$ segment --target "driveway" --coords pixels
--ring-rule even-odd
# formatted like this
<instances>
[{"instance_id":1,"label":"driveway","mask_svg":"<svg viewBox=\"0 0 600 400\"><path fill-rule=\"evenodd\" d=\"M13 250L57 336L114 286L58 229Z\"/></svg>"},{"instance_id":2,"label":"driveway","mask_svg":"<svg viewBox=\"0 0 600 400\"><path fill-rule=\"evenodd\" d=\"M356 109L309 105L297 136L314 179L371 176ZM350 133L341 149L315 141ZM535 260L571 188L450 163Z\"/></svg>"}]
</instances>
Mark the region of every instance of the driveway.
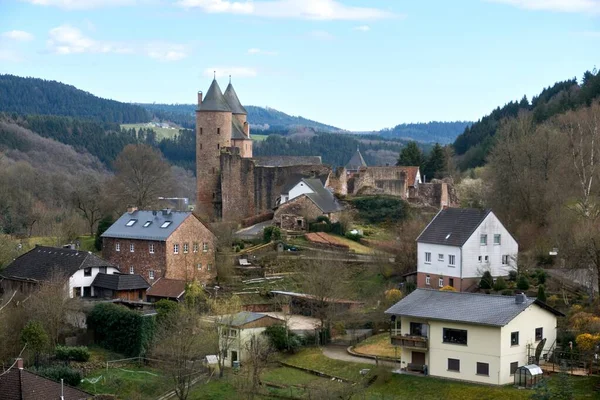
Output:
<instances>
[{"instance_id":1,"label":"driveway","mask_svg":"<svg viewBox=\"0 0 600 400\"><path fill-rule=\"evenodd\" d=\"M273 220L262 222L246 228L244 228L236 232L235 232L234 236L241 239L253 239L261 236L263 231L265 227L273 225Z\"/></svg>"},{"instance_id":2,"label":"driveway","mask_svg":"<svg viewBox=\"0 0 600 400\"><path fill-rule=\"evenodd\" d=\"M329 358L338 360L342 361L359 363L376 365L376 361L373 359L354 356L348 353L346 346L332 345L327 345L322 348L323 355Z\"/></svg>"}]
</instances>

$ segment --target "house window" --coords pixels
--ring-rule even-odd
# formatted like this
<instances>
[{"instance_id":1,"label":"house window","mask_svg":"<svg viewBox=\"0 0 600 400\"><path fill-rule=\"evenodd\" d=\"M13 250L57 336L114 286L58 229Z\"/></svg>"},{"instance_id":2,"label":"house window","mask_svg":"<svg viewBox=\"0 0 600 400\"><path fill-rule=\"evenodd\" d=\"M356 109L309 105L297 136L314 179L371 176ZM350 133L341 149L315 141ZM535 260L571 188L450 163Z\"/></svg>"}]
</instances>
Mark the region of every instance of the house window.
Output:
<instances>
[{"instance_id":1,"label":"house window","mask_svg":"<svg viewBox=\"0 0 600 400\"><path fill-rule=\"evenodd\" d=\"M208 263L210 264L207 264L207 270L210 271L212 267L212 264Z\"/></svg>"},{"instance_id":2,"label":"house window","mask_svg":"<svg viewBox=\"0 0 600 400\"><path fill-rule=\"evenodd\" d=\"M501 235L499 234L495 234L494 237L494 245L500 245L501 243Z\"/></svg>"},{"instance_id":3,"label":"house window","mask_svg":"<svg viewBox=\"0 0 600 400\"><path fill-rule=\"evenodd\" d=\"M448 257L449 261L449 265L451 266L455 266L455 255L449 255Z\"/></svg>"},{"instance_id":4,"label":"house window","mask_svg":"<svg viewBox=\"0 0 600 400\"><path fill-rule=\"evenodd\" d=\"M443 342L446 343L454 344L467 345L467 330L455 329L447 328L443 328Z\"/></svg>"},{"instance_id":5,"label":"house window","mask_svg":"<svg viewBox=\"0 0 600 400\"><path fill-rule=\"evenodd\" d=\"M90 277L92 275L92 271L91 268L85 268L84 271L84 276L86 277Z\"/></svg>"},{"instance_id":6,"label":"house window","mask_svg":"<svg viewBox=\"0 0 600 400\"><path fill-rule=\"evenodd\" d=\"M507 255L502 255L502 264L504 265L508 265L509 263L509 256Z\"/></svg>"},{"instance_id":7,"label":"house window","mask_svg":"<svg viewBox=\"0 0 600 400\"><path fill-rule=\"evenodd\" d=\"M196 241L196 243L193 243L193 252L196 253L197 253L199 249L199 245Z\"/></svg>"},{"instance_id":8,"label":"house window","mask_svg":"<svg viewBox=\"0 0 600 400\"><path fill-rule=\"evenodd\" d=\"M478 262L481 263L482 261L482 256L478 256Z\"/></svg>"},{"instance_id":9,"label":"house window","mask_svg":"<svg viewBox=\"0 0 600 400\"><path fill-rule=\"evenodd\" d=\"M227 337L228 335L228 329L224 328L222 328L222 337Z\"/></svg>"},{"instance_id":10,"label":"house window","mask_svg":"<svg viewBox=\"0 0 600 400\"><path fill-rule=\"evenodd\" d=\"M202 263L198 263L197 265L197 269L200 270L202 269Z\"/></svg>"},{"instance_id":11,"label":"house window","mask_svg":"<svg viewBox=\"0 0 600 400\"><path fill-rule=\"evenodd\" d=\"M119 252L120 252L120 243L116 243L115 248L116 251Z\"/></svg>"},{"instance_id":12,"label":"house window","mask_svg":"<svg viewBox=\"0 0 600 400\"><path fill-rule=\"evenodd\" d=\"M510 375L514 375L516 371L518 368L518 362L511 362L510 365Z\"/></svg>"},{"instance_id":13,"label":"house window","mask_svg":"<svg viewBox=\"0 0 600 400\"><path fill-rule=\"evenodd\" d=\"M461 360L457 359L448 358L448 371L451 371L460 372L460 361Z\"/></svg>"},{"instance_id":14,"label":"house window","mask_svg":"<svg viewBox=\"0 0 600 400\"><path fill-rule=\"evenodd\" d=\"M188 253L189 247L188 243L184 243L183 247L183 251L186 255Z\"/></svg>"},{"instance_id":15,"label":"house window","mask_svg":"<svg viewBox=\"0 0 600 400\"><path fill-rule=\"evenodd\" d=\"M149 278L150 280L154 280L154 270L149 270Z\"/></svg>"},{"instance_id":16,"label":"house window","mask_svg":"<svg viewBox=\"0 0 600 400\"><path fill-rule=\"evenodd\" d=\"M174 254L179 254L179 244L174 244L173 246L174 250Z\"/></svg>"},{"instance_id":17,"label":"house window","mask_svg":"<svg viewBox=\"0 0 600 400\"><path fill-rule=\"evenodd\" d=\"M229 334L230 337L237 337L237 333L238 333L236 329L230 329Z\"/></svg>"},{"instance_id":18,"label":"house window","mask_svg":"<svg viewBox=\"0 0 600 400\"><path fill-rule=\"evenodd\" d=\"M166 228L170 226L172 222L173 221L166 221L159 227L162 228Z\"/></svg>"},{"instance_id":19,"label":"house window","mask_svg":"<svg viewBox=\"0 0 600 400\"><path fill-rule=\"evenodd\" d=\"M217 144L217 149L220 149L220 144Z\"/></svg>"},{"instance_id":20,"label":"house window","mask_svg":"<svg viewBox=\"0 0 600 400\"><path fill-rule=\"evenodd\" d=\"M127 227L130 227L134 225L137 221L137 219L130 219L126 224Z\"/></svg>"},{"instance_id":21,"label":"house window","mask_svg":"<svg viewBox=\"0 0 600 400\"><path fill-rule=\"evenodd\" d=\"M438 254L438 261L442 261L443 263L444 259L444 254Z\"/></svg>"},{"instance_id":22,"label":"house window","mask_svg":"<svg viewBox=\"0 0 600 400\"><path fill-rule=\"evenodd\" d=\"M543 338L543 328L541 327L535 329L535 341L541 341Z\"/></svg>"},{"instance_id":23,"label":"house window","mask_svg":"<svg viewBox=\"0 0 600 400\"><path fill-rule=\"evenodd\" d=\"M202 143L200 143L200 150L204 149L203 148Z\"/></svg>"},{"instance_id":24,"label":"house window","mask_svg":"<svg viewBox=\"0 0 600 400\"><path fill-rule=\"evenodd\" d=\"M484 257L486 263L487 261L488 263L489 257L487 255Z\"/></svg>"},{"instance_id":25,"label":"house window","mask_svg":"<svg viewBox=\"0 0 600 400\"><path fill-rule=\"evenodd\" d=\"M476 374L479 375L489 376L489 364L487 363L483 363L477 362L476 365Z\"/></svg>"},{"instance_id":26,"label":"house window","mask_svg":"<svg viewBox=\"0 0 600 400\"><path fill-rule=\"evenodd\" d=\"M149 252L150 254L154 254L154 245L155 244L151 243L149 245Z\"/></svg>"},{"instance_id":27,"label":"house window","mask_svg":"<svg viewBox=\"0 0 600 400\"><path fill-rule=\"evenodd\" d=\"M430 276L428 275L427 274L426 279L425 281L426 285L430 285Z\"/></svg>"},{"instance_id":28,"label":"house window","mask_svg":"<svg viewBox=\"0 0 600 400\"><path fill-rule=\"evenodd\" d=\"M134 244L130 244L130 252L134 252Z\"/></svg>"},{"instance_id":29,"label":"house window","mask_svg":"<svg viewBox=\"0 0 600 400\"><path fill-rule=\"evenodd\" d=\"M511 346L515 346L519 345L519 333L518 331L516 332L512 332L511 335Z\"/></svg>"},{"instance_id":30,"label":"house window","mask_svg":"<svg viewBox=\"0 0 600 400\"><path fill-rule=\"evenodd\" d=\"M425 252L425 263L431 263L431 253L429 252Z\"/></svg>"},{"instance_id":31,"label":"house window","mask_svg":"<svg viewBox=\"0 0 600 400\"><path fill-rule=\"evenodd\" d=\"M484 234L480 235L480 245L485 246L487 245L487 234Z\"/></svg>"},{"instance_id":32,"label":"house window","mask_svg":"<svg viewBox=\"0 0 600 400\"><path fill-rule=\"evenodd\" d=\"M99 273L103 273L106 274L107 272L107 267L99 267Z\"/></svg>"},{"instance_id":33,"label":"house window","mask_svg":"<svg viewBox=\"0 0 600 400\"><path fill-rule=\"evenodd\" d=\"M203 242L203 252L208 252L208 244L207 242Z\"/></svg>"},{"instance_id":34,"label":"house window","mask_svg":"<svg viewBox=\"0 0 600 400\"><path fill-rule=\"evenodd\" d=\"M132 266L130 266L129 270L129 274L134 274L134 267Z\"/></svg>"},{"instance_id":35,"label":"house window","mask_svg":"<svg viewBox=\"0 0 600 400\"><path fill-rule=\"evenodd\" d=\"M444 285L443 278L439 278L438 282L438 286L440 287L444 287L442 286Z\"/></svg>"},{"instance_id":36,"label":"house window","mask_svg":"<svg viewBox=\"0 0 600 400\"><path fill-rule=\"evenodd\" d=\"M424 324L415 322L411 322L410 325L410 335L413 336L426 336L426 335L423 328Z\"/></svg>"}]
</instances>

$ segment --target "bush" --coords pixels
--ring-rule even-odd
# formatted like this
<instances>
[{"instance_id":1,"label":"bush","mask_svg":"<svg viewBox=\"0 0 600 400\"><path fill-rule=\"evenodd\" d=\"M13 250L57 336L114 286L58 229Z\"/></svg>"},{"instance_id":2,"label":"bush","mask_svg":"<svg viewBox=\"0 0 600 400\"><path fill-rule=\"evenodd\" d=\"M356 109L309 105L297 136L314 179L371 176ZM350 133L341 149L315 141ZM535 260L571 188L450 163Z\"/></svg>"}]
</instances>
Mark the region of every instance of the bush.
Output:
<instances>
[{"instance_id":1,"label":"bush","mask_svg":"<svg viewBox=\"0 0 600 400\"><path fill-rule=\"evenodd\" d=\"M317 222L310 222L308 225L308 232L322 232L338 234L343 236L345 233L343 226L340 222L330 223L326 217L322 216L320 217L327 219L326 221L318 221L319 219L318 217Z\"/></svg>"},{"instance_id":2,"label":"bush","mask_svg":"<svg viewBox=\"0 0 600 400\"><path fill-rule=\"evenodd\" d=\"M38 354L45 350L49 343L49 337L45 330L40 322L34 321L29 321L22 330L20 336L22 342L27 345L30 350L34 351L34 353Z\"/></svg>"},{"instance_id":3,"label":"bush","mask_svg":"<svg viewBox=\"0 0 600 400\"><path fill-rule=\"evenodd\" d=\"M546 298L545 290L544 285L539 285L537 295L537 299L545 303L547 299Z\"/></svg>"},{"instance_id":4,"label":"bush","mask_svg":"<svg viewBox=\"0 0 600 400\"><path fill-rule=\"evenodd\" d=\"M501 294L504 296L513 296L514 292L512 289L506 289L508 290L503 290Z\"/></svg>"},{"instance_id":5,"label":"bush","mask_svg":"<svg viewBox=\"0 0 600 400\"><path fill-rule=\"evenodd\" d=\"M350 232L347 232L345 235L345 237L349 239L354 241L359 242L362 236L359 234L358 233L354 234Z\"/></svg>"},{"instance_id":6,"label":"bush","mask_svg":"<svg viewBox=\"0 0 600 400\"><path fill-rule=\"evenodd\" d=\"M507 289L507 284L503 277L498 277L496 280L496 281L493 286L493 289L496 291L500 292L506 289Z\"/></svg>"},{"instance_id":7,"label":"bush","mask_svg":"<svg viewBox=\"0 0 600 400\"><path fill-rule=\"evenodd\" d=\"M97 343L106 348L129 356L137 356L145 353L148 348L154 333L155 325L155 321L153 317L146 317L135 311L129 309L123 306L112 303L101 303L94 306L87 319L88 328L94 330Z\"/></svg>"},{"instance_id":8,"label":"bush","mask_svg":"<svg viewBox=\"0 0 600 400\"><path fill-rule=\"evenodd\" d=\"M66 361L70 361L87 362L90 358L90 354L88 348L84 346L76 347L60 346L60 345L55 348L55 355L57 359Z\"/></svg>"},{"instance_id":9,"label":"bush","mask_svg":"<svg viewBox=\"0 0 600 400\"><path fill-rule=\"evenodd\" d=\"M479 284L480 289L492 289L493 283L493 278L490 271L485 271L483 274Z\"/></svg>"},{"instance_id":10,"label":"bush","mask_svg":"<svg viewBox=\"0 0 600 400\"><path fill-rule=\"evenodd\" d=\"M518 280L517 283L517 288L521 290L528 290L530 286L529 280L523 275L521 275Z\"/></svg>"},{"instance_id":11,"label":"bush","mask_svg":"<svg viewBox=\"0 0 600 400\"><path fill-rule=\"evenodd\" d=\"M263 334L268 337L270 343L276 350L281 351L286 351L295 352L300 346L301 342L298 336L291 332L286 333L285 327L281 325L273 325L266 328Z\"/></svg>"},{"instance_id":12,"label":"bush","mask_svg":"<svg viewBox=\"0 0 600 400\"><path fill-rule=\"evenodd\" d=\"M446 285L439 289L441 291L447 291L456 292L456 289L452 286Z\"/></svg>"},{"instance_id":13,"label":"bush","mask_svg":"<svg viewBox=\"0 0 600 400\"><path fill-rule=\"evenodd\" d=\"M277 227L273 226L269 226L265 228L264 227L263 236L263 242L265 243L269 243L273 241L281 240L281 230Z\"/></svg>"},{"instance_id":14,"label":"bush","mask_svg":"<svg viewBox=\"0 0 600 400\"><path fill-rule=\"evenodd\" d=\"M351 200L352 205L358 210L359 218L374 224L385 222L392 222L397 223L407 218L409 211L409 207L408 203L401 199L389 196L371 196L367 197L362 197Z\"/></svg>"},{"instance_id":15,"label":"bush","mask_svg":"<svg viewBox=\"0 0 600 400\"><path fill-rule=\"evenodd\" d=\"M77 370L67 366L61 365L63 366L56 366L33 369L35 373L58 382L63 379L65 384L72 386L76 386L80 384L82 377L81 372Z\"/></svg>"},{"instance_id":16,"label":"bush","mask_svg":"<svg viewBox=\"0 0 600 400\"><path fill-rule=\"evenodd\" d=\"M413 282L406 282L405 286L404 286L406 294L410 294L411 293L415 290L416 290L416 284Z\"/></svg>"},{"instance_id":17,"label":"bush","mask_svg":"<svg viewBox=\"0 0 600 400\"><path fill-rule=\"evenodd\" d=\"M513 270L512 270L510 271L509 272L509 281L515 282L517 279L517 271Z\"/></svg>"},{"instance_id":18,"label":"bush","mask_svg":"<svg viewBox=\"0 0 600 400\"><path fill-rule=\"evenodd\" d=\"M547 279L547 273L545 270L541 269L537 269L536 272L536 274L538 285L544 285Z\"/></svg>"}]
</instances>

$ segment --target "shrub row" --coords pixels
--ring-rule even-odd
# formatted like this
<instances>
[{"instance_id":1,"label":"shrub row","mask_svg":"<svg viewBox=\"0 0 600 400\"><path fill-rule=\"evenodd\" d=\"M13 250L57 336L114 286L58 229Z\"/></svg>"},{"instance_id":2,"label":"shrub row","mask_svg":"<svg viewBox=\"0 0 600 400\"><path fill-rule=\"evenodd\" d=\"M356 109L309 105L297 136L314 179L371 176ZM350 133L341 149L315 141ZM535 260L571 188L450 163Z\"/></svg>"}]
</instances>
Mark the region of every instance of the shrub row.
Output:
<instances>
[{"instance_id":1,"label":"shrub row","mask_svg":"<svg viewBox=\"0 0 600 400\"><path fill-rule=\"evenodd\" d=\"M85 346L75 347L62 346L58 345L55 350L55 355L57 359L67 361L72 360L74 361L85 362L89 360L90 356L89 350Z\"/></svg>"}]
</instances>

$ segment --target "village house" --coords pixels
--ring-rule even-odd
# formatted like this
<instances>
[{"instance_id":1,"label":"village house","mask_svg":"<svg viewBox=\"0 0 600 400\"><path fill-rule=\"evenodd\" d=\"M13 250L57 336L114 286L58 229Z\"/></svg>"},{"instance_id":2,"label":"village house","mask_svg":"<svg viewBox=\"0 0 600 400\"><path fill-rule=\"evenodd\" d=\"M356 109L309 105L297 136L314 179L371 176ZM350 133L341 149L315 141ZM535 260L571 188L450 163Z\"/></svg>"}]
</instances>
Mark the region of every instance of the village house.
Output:
<instances>
[{"instance_id":1,"label":"village house","mask_svg":"<svg viewBox=\"0 0 600 400\"><path fill-rule=\"evenodd\" d=\"M91 297L96 295L92 284L99 273L108 274L115 274L120 272L114 264L99 257L90 252L67 248L59 248L36 245L33 249L17 258L0 273L0 287L5 293L16 290L26 293L33 291L40 283L51 281L55 279L68 279L65 295L71 298L82 297Z\"/></svg>"},{"instance_id":2,"label":"village house","mask_svg":"<svg viewBox=\"0 0 600 400\"><path fill-rule=\"evenodd\" d=\"M484 271L490 271L493 277L507 276L510 270L516 269L518 246L516 241L490 209L445 208L441 210L426 227L417 239L418 260L416 278L418 288L440 288L444 286L451 286L460 291L468 291L477 286Z\"/></svg>"},{"instance_id":3,"label":"village house","mask_svg":"<svg viewBox=\"0 0 600 400\"><path fill-rule=\"evenodd\" d=\"M103 257L119 267L124 273L139 274L152 284L156 280L162 277L186 281L195 280L205 283L216 277L215 258L216 236L191 212L173 211L169 209L157 211L143 211L132 208L125 213L106 231L102 234L103 242L102 251Z\"/></svg>"},{"instance_id":4,"label":"village house","mask_svg":"<svg viewBox=\"0 0 600 400\"><path fill-rule=\"evenodd\" d=\"M555 342L557 334L557 317L565 315L536 299L529 299L523 293L512 296L491 295L424 289L417 289L384 312L392 317L391 343L401 349L403 369L421 371L434 376L497 385L513 383L515 371L521 366L530 364L538 346L547 351Z\"/></svg>"},{"instance_id":5,"label":"village house","mask_svg":"<svg viewBox=\"0 0 600 400\"><path fill-rule=\"evenodd\" d=\"M283 324L283 321L265 314L243 311L233 315L218 317L220 322L219 329L219 345L220 353L224 355L224 366L232 367L236 361L241 362L247 361L249 357L249 347L252 340L264 341L268 339L262 335L266 328L273 325Z\"/></svg>"},{"instance_id":6,"label":"village house","mask_svg":"<svg viewBox=\"0 0 600 400\"><path fill-rule=\"evenodd\" d=\"M320 216L325 216L332 222L337 222L339 218L339 214L343 209L331 191L325 188L323 181L319 178L308 178L296 177L282 189L274 216L275 224L285 230L307 230L309 222L315 221Z\"/></svg>"},{"instance_id":7,"label":"village house","mask_svg":"<svg viewBox=\"0 0 600 400\"><path fill-rule=\"evenodd\" d=\"M135 274L122 274L118 273L112 274L99 273L91 284L96 297L107 299L119 299L129 301L144 301L146 297L146 291L150 286L146 280L142 276Z\"/></svg>"},{"instance_id":8,"label":"village house","mask_svg":"<svg viewBox=\"0 0 600 400\"><path fill-rule=\"evenodd\" d=\"M183 301L186 288L186 281L163 278L158 278L147 291L146 294L147 301L154 302L164 299L166 299L178 302Z\"/></svg>"}]
</instances>

